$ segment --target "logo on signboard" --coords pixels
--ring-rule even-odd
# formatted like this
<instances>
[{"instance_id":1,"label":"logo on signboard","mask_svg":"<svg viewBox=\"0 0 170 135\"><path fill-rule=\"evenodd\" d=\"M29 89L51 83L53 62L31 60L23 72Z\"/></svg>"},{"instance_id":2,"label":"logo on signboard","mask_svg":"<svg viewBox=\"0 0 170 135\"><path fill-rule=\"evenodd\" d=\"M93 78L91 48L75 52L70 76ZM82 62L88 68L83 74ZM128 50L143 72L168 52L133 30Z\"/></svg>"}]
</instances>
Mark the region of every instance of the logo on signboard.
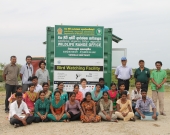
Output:
<instances>
[{"instance_id":1,"label":"logo on signboard","mask_svg":"<svg viewBox=\"0 0 170 135\"><path fill-rule=\"evenodd\" d=\"M58 59L57 64L61 64L61 61L59 60Z\"/></svg>"},{"instance_id":2,"label":"logo on signboard","mask_svg":"<svg viewBox=\"0 0 170 135\"><path fill-rule=\"evenodd\" d=\"M76 75L76 79L78 79L81 75L82 74L78 73Z\"/></svg>"},{"instance_id":3,"label":"logo on signboard","mask_svg":"<svg viewBox=\"0 0 170 135\"><path fill-rule=\"evenodd\" d=\"M64 31L60 28L58 28L57 32L59 33L57 34L62 34L62 31Z\"/></svg>"},{"instance_id":4,"label":"logo on signboard","mask_svg":"<svg viewBox=\"0 0 170 135\"><path fill-rule=\"evenodd\" d=\"M97 36L98 35L102 35L102 29L100 28L99 27L96 31Z\"/></svg>"}]
</instances>

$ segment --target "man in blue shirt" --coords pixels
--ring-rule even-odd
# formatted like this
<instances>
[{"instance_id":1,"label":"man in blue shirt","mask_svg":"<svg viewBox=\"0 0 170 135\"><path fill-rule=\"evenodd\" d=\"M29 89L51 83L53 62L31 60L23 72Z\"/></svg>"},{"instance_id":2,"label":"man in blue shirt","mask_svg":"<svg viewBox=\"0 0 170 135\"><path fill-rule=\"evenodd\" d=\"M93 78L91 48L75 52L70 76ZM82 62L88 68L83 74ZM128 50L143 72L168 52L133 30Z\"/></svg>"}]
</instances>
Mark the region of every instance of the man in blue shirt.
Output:
<instances>
[{"instance_id":1,"label":"man in blue shirt","mask_svg":"<svg viewBox=\"0 0 170 135\"><path fill-rule=\"evenodd\" d=\"M105 85L103 84L105 84L104 79L105 78L99 78L99 83L101 86L101 90L102 92L110 90L109 89L109 87ZM96 88L93 89L96 90Z\"/></svg>"}]
</instances>

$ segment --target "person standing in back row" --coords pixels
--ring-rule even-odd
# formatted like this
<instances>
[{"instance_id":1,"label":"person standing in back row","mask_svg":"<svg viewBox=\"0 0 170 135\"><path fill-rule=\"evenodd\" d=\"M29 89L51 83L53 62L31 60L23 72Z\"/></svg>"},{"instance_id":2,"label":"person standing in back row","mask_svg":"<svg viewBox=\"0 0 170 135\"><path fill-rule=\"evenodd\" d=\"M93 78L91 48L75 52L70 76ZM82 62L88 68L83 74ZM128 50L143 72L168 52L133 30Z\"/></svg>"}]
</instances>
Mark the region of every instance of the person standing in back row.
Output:
<instances>
[{"instance_id":1,"label":"person standing in back row","mask_svg":"<svg viewBox=\"0 0 170 135\"><path fill-rule=\"evenodd\" d=\"M16 64L16 60L17 60L16 56L11 56L10 61L11 61L9 65L8 63L4 68L3 74L3 78L5 82L6 93L5 104L5 112L8 113L9 111L9 102L8 100L11 95L12 92L12 94L15 93L16 89L16 87L18 84L18 77L20 69L19 68Z\"/></svg>"},{"instance_id":2,"label":"person standing in back row","mask_svg":"<svg viewBox=\"0 0 170 135\"><path fill-rule=\"evenodd\" d=\"M122 65L121 65L116 68L115 75L117 80L118 78L118 88L119 88L121 83L123 82L125 85L125 90L129 91L127 90L129 90L130 81L129 81L132 77L133 73L132 68L126 65L127 64L127 60L126 57L122 57L121 60Z\"/></svg>"},{"instance_id":3,"label":"person standing in back row","mask_svg":"<svg viewBox=\"0 0 170 135\"><path fill-rule=\"evenodd\" d=\"M32 81L33 71L33 67L31 63L32 59L32 57L30 56L26 56L26 64L25 64L21 67L20 76L20 77L22 81L22 89L24 94L28 89L29 84L32 83L31 79Z\"/></svg>"},{"instance_id":4,"label":"person standing in back row","mask_svg":"<svg viewBox=\"0 0 170 135\"><path fill-rule=\"evenodd\" d=\"M139 63L139 68L137 69L136 70L134 74L135 82L139 81L140 83L141 81L141 89L145 89L148 90L148 86L150 79L150 73L149 69L144 66L145 63L144 60L140 60Z\"/></svg>"},{"instance_id":5,"label":"person standing in back row","mask_svg":"<svg viewBox=\"0 0 170 135\"><path fill-rule=\"evenodd\" d=\"M162 115L166 116L166 114L164 112L164 91L165 93L164 85L165 81L166 83L167 76L166 71L161 69L162 65L162 62L161 61L157 61L155 64L155 65L157 69L152 71L151 75L151 79L152 83L151 82L152 98L154 103L157 109L157 100L159 100L159 107L160 115Z\"/></svg>"}]
</instances>

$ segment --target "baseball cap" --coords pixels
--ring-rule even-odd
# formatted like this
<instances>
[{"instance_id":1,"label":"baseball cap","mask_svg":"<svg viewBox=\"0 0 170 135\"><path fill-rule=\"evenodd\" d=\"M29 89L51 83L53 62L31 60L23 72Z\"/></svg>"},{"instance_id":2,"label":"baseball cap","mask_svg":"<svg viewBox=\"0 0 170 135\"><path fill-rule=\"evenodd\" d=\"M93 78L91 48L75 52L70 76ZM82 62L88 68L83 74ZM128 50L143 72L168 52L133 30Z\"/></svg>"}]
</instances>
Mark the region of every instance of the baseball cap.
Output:
<instances>
[{"instance_id":1,"label":"baseball cap","mask_svg":"<svg viewBox=\"0 0 170 135\"><path fill-rule=\"evenodd\" d=\"M121 61L124 61L128 59L126 57L123 57L122 56Z\"/></svg>"}]
</instances>

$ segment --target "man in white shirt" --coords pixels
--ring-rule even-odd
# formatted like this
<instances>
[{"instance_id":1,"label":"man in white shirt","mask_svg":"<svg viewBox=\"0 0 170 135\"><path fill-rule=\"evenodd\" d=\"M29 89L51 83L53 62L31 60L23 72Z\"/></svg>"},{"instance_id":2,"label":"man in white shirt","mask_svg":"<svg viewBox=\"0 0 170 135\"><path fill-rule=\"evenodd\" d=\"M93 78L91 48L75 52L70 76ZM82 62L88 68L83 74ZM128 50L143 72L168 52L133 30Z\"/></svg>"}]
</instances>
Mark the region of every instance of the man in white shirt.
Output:
<instances>
[{"instance_id":1,"label":"man in white shirt","mask_svg":"<svg viewBox=\"0 0 170 135\"><path fill-rule=\"evenodd\" d=\"M120 85L120 83L124 82L125 84L125 90L129 91L127 90L129 90L130 81L129 81L132 77L133 73L132 68L126 65L127 64L127 60L126 57L122 57L121 60L122 65L121 65L116 68L115 75L116 79L118 79L118 89Z\"/></svg>"},{"instance_id":2,"label":"man in white shirt","mask_svg":"<svg viewBox=\"0 0 170 135\"><path fill-rule=\"evenodd\" d=\"M34 92L38 93L43 90L42 86L39 84L38 83L38 77L37 76L33 76L32 78L32 82L35 86L35 88Z\"/></svg>"},{"instance_id":3,"label":"man in white shirt","mask_svg":"<svg viewBox=\"0 0 170 135\"><path fill-rule=\"evenodd\" d=\"M14 125L14 128L16 128L20 126L26 126L27 124L31 124L33 122L34 118L35 117L31 116L30 115L28 108L26 104L23 100L22 97L22 93L18 92L17 92L15 96L16 96L16 101L13 102L10 106L10 111L9 116L10 124ZM26 115L22 115L23 111L25 111Z\"/></svg>"},{"instance_id":4,"label":"man in white shirt","mask_svg":"<svg viewBox=\"0 0 170 135\"><path fill-rule=\"evenodd\" d=\"M30 56L26 56L26 64L25 64L21 67L20 76L20 77L22 81L22 89L23 93L27 91L28 89L29 84L33 82L31 82L31 78L33 75L33 67L31 63L32 59L32 57Z\"/></svg>"},{"instance_id":5,"label":"man in white shirt","mask_svg":"<svg viewBox=\"0 0 170 135\"><path fill-rule=\"evenodd\" d=\"M136 89L134 90L132 90L131 95L132 104L132 108L135 114L136 111L135 106L136 106L136 102L137 100L142 98L141 91L141 82L140 81L136 81L135 86L136 84Z\"/></svg>"}]
</instances>

